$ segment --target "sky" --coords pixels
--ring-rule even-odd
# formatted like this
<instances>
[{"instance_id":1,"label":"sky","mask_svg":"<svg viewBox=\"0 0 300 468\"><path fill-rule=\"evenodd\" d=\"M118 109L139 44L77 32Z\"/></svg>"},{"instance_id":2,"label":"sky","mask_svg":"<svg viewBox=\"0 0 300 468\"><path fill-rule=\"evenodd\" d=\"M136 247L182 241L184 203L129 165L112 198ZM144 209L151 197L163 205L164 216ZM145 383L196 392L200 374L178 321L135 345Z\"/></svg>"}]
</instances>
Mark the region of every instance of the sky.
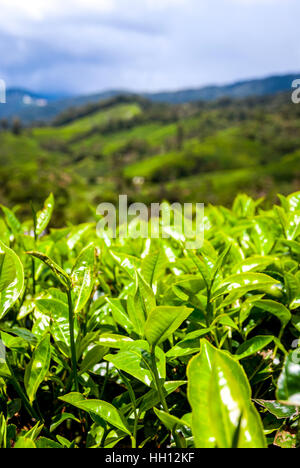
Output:
<instances>
[{"instance_id":1,"label":"sky","mask_svg":"<svg viewBox=\"0 0 300 468\"><path fill-rule=\"evenodd\" d=\"M300 71L300 46L298 38L300 10L300 0L0 0L0 79L4 79L8 87L20 87L43 93L83 94L112 89L120 89L138 91L152 91L199 87L208 84L221 84L243 79Z\"/></svg>"}]
</instances>

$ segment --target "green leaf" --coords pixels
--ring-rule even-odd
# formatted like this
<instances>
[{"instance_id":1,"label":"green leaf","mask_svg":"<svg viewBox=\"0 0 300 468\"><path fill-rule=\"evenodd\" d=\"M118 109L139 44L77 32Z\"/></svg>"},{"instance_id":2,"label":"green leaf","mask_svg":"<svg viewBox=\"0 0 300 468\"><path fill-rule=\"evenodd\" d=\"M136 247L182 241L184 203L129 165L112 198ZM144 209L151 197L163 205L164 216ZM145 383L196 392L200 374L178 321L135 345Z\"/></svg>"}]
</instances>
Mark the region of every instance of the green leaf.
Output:
<instances>
[{"instance_id":1,"label":"green leaf","mask_svg":"<svg viewBox=\"0 0 300 468\"><path fill-rule=\"evenodd\" d=\"M67 439L66 438L59 435L56 436L56 437L58 441L63 447L64 448L74 448L75 442L76 441L71 442Z\"/></svg>"},{"instance_id":2,"label":"green leaf","mask_svg":"<svg viewBox=\"0 0 300 468\"><path fill-rule=\"evenodd\" d=\"M152 372L150 349L149 345L146 341L138 340L121 348L119 353L111 355L106 355L104 359L112 363L116 368L124 371L142 382L148 386L153 386L154 378ZM165 357L163 351L156 347L156 356L159 375L161 379L165 379L166 375L165 362Z\"/></svg>"},{"instance_id":3,"label":"green leaf","mask_svg":"<svg viewBox=\"0 0 300 468\"><path fill-rule=\"evenodd\" d=\"M237 325L230 316L226 314L221 314L223 315L220 315L215 319L211 325L214 326L218 324L227 327L231 328L237 331L239 331L239 327Z\"/></svg>"},{"instance_id":4,"label":"green leaf","mask_svg":"<svg viewBox=\"0 0 300 468\"><path fill-rule=\"evenodd\" d=\"M43 209L39 212L37 213L36 218L36 233L38 236L43 233L43 232L47 227L51 219L54 207L54 197L52 193L50 195L45 202L44 205Z\"/></svg>"},{"instance_id":5,"label":"green leaf","mask_svg":"<svg viewBox=\"0 0 300 468\"><path fill-rule=\"evenodd\" d=\"M297 351L293 351L286 357L282 372L279 378L278 382L277 395L276 393L277 400L284 404L292 406L300 406L300 365L299 354Z\"/></svg>"},{"instance_id":6,"label":"green leaf","mask_svg":"<svg viewBox=\"0 0 300 468\"><path fill-rule=\"evenodd\" d=\"M44 427L44 424L38 422L35 426L28 431L26 433L26 438L29 438L34 441L37 439Z\"/></svg>"},{"instance_id":7,"label":"green leaf","mask_svg":"<svg viewBox=\"0 0 300 468\"><path fill-rule=\"evenodd\" d=\"M290 321L292 316L289 310L282 304L271 300L267 300L263 299L264 300L260 300L256 301L254 305L259 308L265 311L270 313L278 318L281 322L283 327L285 327Z\"/></svg>"},{"instance_id":8,"label":"green leaf","mask_svg":"<svg viewBox=\"0 0 300 468\"><path fill-rule=\"evenodd\" d=\"M1 332L1 336L2 344L9 349L23 353L27 351L28 345L27 341L20 337L16 337L4 332Z\"/></svg>"},{"instance_id":9,"label":"green leaf","mask_svg":"<svg viewBox=\"0 0 300 468\"><path fill-rule=\"evenodd\" d=\"M95 250L95 248L91 244L82 251L77 259L74 267L71 274L72 290L72 294L74 305L74 313L78 313L84 308L88 301L93 291L94 279Z\"/></svg>"},{"instance_id":10,"label":"green leaf","mask_svg":"<svg viewBox=\"0 0 300 468\"><path fill-rule=\"evenodd\" d=\"M24 273L23 266L19 258L14 251L10 249L0 241L0 319L2 319L15 303L23 292L24 284Z\"/></svg>"},{"instance_id":11,"label":"green leaf","mask_svg":"<svg viewBox=\"0 0 300 468\"><path fill-rule=\"evenodd\" d=\"M35 346L37 343L37 338L33 333L26 329L17 327L13 327L15 328L11 329L11 333L23 339L29 343L30 344Z\"/></svg>"},{"instance_id":12,"label":"green leaf","mask_svg":"<svg viewBox=\"0 0 300 468\"><path fill-rule=\"evenodd\" d=\"M223 266L229 254L232 247L231 245L228 245L224 250L218 257L212 270L212 281L211 286L213 286L213 284L220 270Z\"/></svg>"},{"instance_id":13,"label":"green leaf","mask_svg":"<svg viewBox=\"0 0 300 468\"><path fill-rule=\"evenodd\" d=\"M146 317L150 316L149 315L156 306L156 301L154 293L152 289L146 282L141 275L137 271L137 275L136 279L138 287L143 304L144 309L146 313Z\"/></svg>"},{"instance_id":14,"label":"green leaf","mask_svg":"<svg viewBox=\"0 0 300 468\"><path fill-rule=\"evenodd\" d=\"M222 295L230 293L235 292L235 297L236 299L251 291L257 291L271 294L274 296L281 296L282 294L280 288L280 282L267 275L259 273L245 273L227 277L219 286L218 290L214 292L212 299L215 299Z\"/></svg>"},{"instance_id":15,"label":"green leaf","mask_svg":"<svg viewBox=\"0 0 300 468\"><path fill-rule=\"evenodd\" d=\"M88 351L80 366L79 373L80 374L82 374L88 371L92 371L94 366L102 361L103 357L108 353L109 349L99 345L97 345Z\"/></svg>"},{"instance_id":16,"label":"green leaf","mask_svg":"<svg viewBox=\"0 0 300 468\"><path fill-rule=\"evenodd\" d=\"M160 397L157 390L155 389L151 389L151 390L138 400L137 403L139 407L141 413L149 410L155 406L160 402ZM186 384L186 381L168 381L170 382L165 382L163 386L164 392L166 397L174 392L180 387Z\"/></svg>"},{"instance_id":17,"label":"green leaf","mask_svg":"<svg viewBox=\"0 0 300 468\"><path fill-rule=\"evenodd\" d=\"M86 223L72 228L70 235L68 238L67 243L69 250L72 251L82 239L87 232L90 230L94 227L92 223Z\"/></svg>"},{"instance_id":18,"label":"green leaf","mask_svg":"<svg viewBox=\"0 0 300 468\"><path fill-rule=\"evenodd\" d=\"M284 280L287 294L289 303L290 305L300 294L300 282L296 276L290 273L286 272L284 276Z\"/></svg>"},{"instance_id":19,"label":"green leaf","mask_svg":"<svg viewBox=\"0 0 300 468\"><path fill-rule=\"evenodd\" d=\"M120 412L112 405L104 401L98 400L88 400L84 398L84 396L79 393L71 393L59 398L61 400L80 409L89 413L91 417L97 421L100 417L102 419L114 427L119 429L129 435L131 435L130 431L125 420Z\"/></svg>"},{"instance_id":20,"label":"green leaf","mask_svg":"<svg viewBox=\"0 0 300 468\"><path fill-rule=\"evenodd\" d=\"M199 338L209 334L215 329L212 328L203 328L205 329L197 330L187 334L184 339L179 342L166 353L166 358L175 358L189 355L194 354L200 351L200 343Z\"/></svg>"},{"instance_id":21,"label":"green leaf","mask_svg":"<svg viewBox=\"0 0 300 468\"><path fill-rule=\"evenodd\" d=\"M11 233L9 229L5 223L3 219L0 218L0 237L5 245L10 245L10 239Z\"/></svg>"},{"instance_id":22,"label":"green leaf","mask_svg":"<svg viewBox=\"0 0 300 468\"><path fill-rule=\"evenodd\" d=\"M0 293L6 289L14 280L15 276L15 266L13 261L10 255L9 257L6 253L2 252L0 254Z\"/></svg>"},{"instance_id":23,"label":"green leaf","mask_svg":"<svg viewBox=\"0 0 300 468\"><path fill-rule=\"evenodd\" d=\"M54 339L58 344L63 342L63 349L61 349L66 356L69 357L70 347L69 312L65 294L59 290L51 288L48 293L48 297L38 299L35 301L37 309L45 316L51 318L51 333ZM75 339L78 334L78 328L77 321L75 318L74 324Z\"/></svg>"},{"instance_id":24,"label":"green leaf","mask_svg":"<svg viewBox=\"0 0 300 468\"><path fill-rule=\"evenodd\" d=\"M65 289L69 290L71 287L71 281L69 275L57 264L49 257L45 254L40 252L34 251L30 251L26 253L40 260L46 264L52 271L58 280Z\"/></svg>"},{"instance_id":25,"label":"green leaf","mask_svg":"<svg viewBox=\"0 0 300 468\"><path fill-rule=\"evenodd\" d=\"M268 256L254 256L244 260L239 264L236 266L234 266L234 270L238 273L257 272L262 272L267 269L266 268L277 260L277 258L276 257Z\"/></svg>"},{"instance_id":26,"label":"green leaf","mask_svg":"<svg viewBox=\"0 0 300 468\"><path fill-rule=\"evenodd\" d=\"M188 256L192 261L202 277L206 285L207 290L210 289L211 285L211 272L203 260L200 260L198 256L192 251L188 251L187 254Z\"/></svg>"},{"instance_id":27,"label":"green leaf","mask_svg":"<svg viewBox=\"0 0 300 468\"><path fill-rule=\"evenodd\" d=\"M58 449L59 447L59 449L64 448L60 444L48 438L44 437L40 437L36 442L36 448Z\"/></svg>"},{"instance_id":28,"label":"green leaf","mask_svg":"<svg viewBox=\"0 0 300 468\"><path fill-rule=\"evenodd\" d=\"M161 277L164 271L166 263L166 259L160 247L157 251L150 250L150 252L144 259L142 263L142 267L141 271L143 276L145 280L151 287L155 287L158 279Z\"/></svg>"},{"instance_id":29,"label":"green leaf","mask_svg":"<svg viewBox=\"0 0 300 468\"><path fill-rule=\"evenodd\" d=\"M265 448L266 444L260 419L251 401L251 390L246 376L241 366L226 353L215 348L205 340L202 340L200 353L191 360L188 367L188 396L192 409L192 426L196 448L231 448L236 444L240 448Z\"/></svg>"},{"instance_id":30,"label":"green leaf","mask_svg":"<svg viewBox=\"0 0 300 468\"><path fill-rule=\"evenodd\" d=\"M180 427L185 426L190 426L187 422L180 419L170 414L156 408L154 408L154 411L156 415L166 427L168 430L172 431L176 426Z\"/></svg>"},{"instance_id":31,"label":"green leaf","mask_svg":"<svg viewBox=\"0 0 300 468\"><path fill-rule=\"evenodd\" d=\"M120 300L118 299L114 299L106 298L106 300L108 304L114 319L116 323L117 323L129 333L131 333L134 328L134 327L125 310Z\"/></svg>"},{"instance_id":32,"label":"green leaf","mask_svg":"<svg viewBox=\"0 0 300 468\"><path fill-rule=\"evenodd\" d=\"M283 244L288 246L291 250L293 252L298 255L300 255L300 246L299 242L294 241L290 241L282 239L281 240L281 241Z\"/></svg>"},{"instance_id":33,"label":"green leaf","mask_svg":"<svg viewBox=\"0 0 300 468\"><path fill-rule=\"evenodd\" d=\"M265 400L255 400L255 404L256 403L266 409L278 419L285 419L293 417L297 412L297 408L296 407L292 407L286 406L277 401Z\"/></svg>"},{"instance_id":34,"label":"green leaf","mask_svg":"<svg viewBox=\"0 0 300 468\"><path fill-rule=\"evenodd\" d=\"M139 337L143 337L144 331L144 327L146 320L146 315L144 310L138 288L134 295L129 294L127 300L127 310L129 318L134 327L135 331Z\"/></svg>"},{"instance_id":35,"label":"green leaf","mask_svg":"<svg viewBox=\"0 0 300 468\"><path fill-rule=\"evenodd\" d=\"M133 340L129 337L121 335L111 334L106 333L101 335L100 336L98 341L101 346L102 346L110 348L121 349L127 346L127 344L132 343L133 343Z\"/></svg>"},{"instance_id":36,"label":"green leaf","mask_svg":"<svg viewBox=\"0 0 300 468\"><path fill-rule=\"evenodd\" d=\"M136 275L137 267L138 267L140 263L140 259L124 253L118 252L109 251L109 252L111 256L121 269L127 273L130 278L134 279Z\"/></svg>"},{"instance_id":37,"label":"green leaf","mask_svg":"<svg viewBox=\"0 0 300 468\"><path fill-rule=\"evenodd\" d=\"M24 437L19 437L17 441L14 446L14 448L23 449L32 449L37 448L35 443L31 439Z\"/></svg>"},{"instance_id":38,"label":"green leaf","mask_svg":"<svg viewBox=\"0 0 300 468\"><path fill-rule=\"evenodd\" d=\"M0 205L5 217L5 220L12 233L16 236L17 235L21 232L22 228L21 224L15 215L11 210L6 207L2 205Z\"/></svg>"},{"instance_id":39,"label":"green leaf","mask_svg":"<svg viewBox=\"0 0 300 468\"><path fill-rule=\"evenodd\" d=\"M296 192L291 194L287 197L287 202L288 204L289 210L293 212L293 211L300 210L300 192Z\"/></svg>"},{"instance_id":40,"label":"green leaf","mask_svg":"<svg viewBox=\"0 0 300 468\"><path fill-rule=\"evenodd\" d=\"M39 387L44 380L48 373L50 364L51 356L50 335L46 335L44 339L41 340L34 352L31 360L26 369L24 382L27 394L31 404L34 400Z\"/></svg>"},{"instance_id":41,"label":"green leaf","mask_svg":"<svg viewBox=\"0 0 300 468\"><path fill-rule=\"evenodd\" d=\"M147 340L151 346L155 346L164 341L180 327L182 323L186 320L193 311L194 310L186 307L178 307L160 306L153 309L149 316L145 325L145 336Z\"/></svg>"},{"instance_id":42,"label":"green leaf","mask_svg":"<svg viewBox=\"0 0 300 468\"><path fill-rule=\"evenodd\" d=\"M6 420L3 414L0 414L0 449L5 448L7 448L6 443L7 445L7 429Z\"/></svg>"},{"instance_id":43,"label":"green leaf","mask_svg":"<svg viewBox=\"0 0 300 468\"><path fill-rule=\"evenodd\" d=\"M64 412L60 415L57 415L52 421L52 423L50 427L50 432L54 432L62 423L68 420L73 420L78 423L80 424L80 420L73 415L74 414Z\"/></svg>"},{"instance_id":44,"label":"green leaf","mask_svg":"<svg viewBox=\"0 0 300 468\"><path fill-rule=\"evenodd\" d=\"M156 301L155 296L153 291L138 272L136 270L135 275L135 290L134 295L128 295L127 304L127 308L129 317L134 327L135 332L141 337L143 336L145 323L149 314L156 306Z\"/></svg>"},{"instance_id":45,"label":"green leaf","mask_svg":"<svg viewBox=\"0 0 300 468\"><path fill-rule=\"evenodd\" d=\"M234 357L236 359L240 360L255 354L263 349L267 346L272 342L273 342L274 337L272 336L256 336L247 341L240 346L237 351Z\"/></svg>"}]
</instances>

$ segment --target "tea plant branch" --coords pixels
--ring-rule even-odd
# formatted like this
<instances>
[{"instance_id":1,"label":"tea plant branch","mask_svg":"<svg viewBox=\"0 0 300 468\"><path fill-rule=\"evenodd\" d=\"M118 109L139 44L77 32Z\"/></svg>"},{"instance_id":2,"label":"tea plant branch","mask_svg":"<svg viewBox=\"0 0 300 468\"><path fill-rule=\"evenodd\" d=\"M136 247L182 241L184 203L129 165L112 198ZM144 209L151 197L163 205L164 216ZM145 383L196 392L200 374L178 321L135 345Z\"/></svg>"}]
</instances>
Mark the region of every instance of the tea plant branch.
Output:
<instances>
[{"instance_id":1,"label":"tea plant branch","mask_svg":"<svg viewBox=\"0 0 300 468\"><path fill-rule=\"evenodd\" d=\"M156 386L160 399L160 401L165 412L169 413L169 410L166 401L163 389L159 375L156 361L155 346L151 346L150 350L151 358L152 369L155 381Z\"/></svg>"},{"instance_id":2,"label":"tea plant branch","mask_svg":"<svg viewBox=\"0 0 300 468\"><path fill-rule=\"evenodd\" d=\"M99 399L102 400L103 396L105 392L106 387L109 377L109 363L107 360L106 367L106 371L103 384L100 395Z\"/></svg>"},{"instance_id":3,"label":"tea plant branch","mask_svg":"<svg viewBox=\"0 0 300 468\"><path fill-rule=\"evenodd\" d=\"M36 249L36 244L38 236L37 235L37 221L36 212L34 208L32 201L31 204L31 208L33 217L34 235L34 246ZM35 261L34 257L31 258L32 264L32 283L33 281L32 287L32 291L34 297L36 292L35 267Z\"/></svg>"},{"instance_id":4,"label":"tea plant branch","mask_svg":"<svg viewBox=\"0 0 300 468\"><path fill-rule=\"evenodd\" d=\"M69 314L69 323L70 335L71 355L73 378L76 392L80 391L79 390L79 386L77 369L77 365L76 348L74 334L74 311L72 298L71 289L67 289L68 304Z\"/></svg>"},{"instance_id":5,"label":"tea plant branch","mask_svg":"<svg viewBox=\"0 0 300 468\"><path fill-rule=\"evenodd\" d=\"M137 406L137 403L134 391L130 382L126 377L120 370L119 373L127 388L134 410L134 416L135 414L133 433L131 438L132 442L132 448L137 448L137 433L139 417L139 410Z\"/></svg>"},{"instance_id":6,"label":"tea plant branch","mask_svg":"<svg viewBox=\"0 0 300 468\"><path fill-rule=\"evenodd\" d=\"M150 350L151 356L152 369L155 380L156 387L159 395L161 404L163 408L166 413L170 414L170 413L165 397L163 388L159 375L156 361L156 357L155 350L156 346L151 346ZM176 432L176 428L175 428L171 431L176 445L178 447L180 447L180 443L179 438Z\"/></svg>"}]
</instances>

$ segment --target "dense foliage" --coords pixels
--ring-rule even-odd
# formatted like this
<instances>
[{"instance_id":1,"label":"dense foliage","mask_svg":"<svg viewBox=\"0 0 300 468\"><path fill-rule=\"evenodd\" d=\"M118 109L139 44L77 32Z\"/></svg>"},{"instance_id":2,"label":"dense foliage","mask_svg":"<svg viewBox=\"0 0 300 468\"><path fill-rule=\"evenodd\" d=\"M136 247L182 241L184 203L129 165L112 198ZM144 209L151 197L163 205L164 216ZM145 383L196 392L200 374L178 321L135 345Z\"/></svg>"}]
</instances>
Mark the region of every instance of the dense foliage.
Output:
<instances>
[{"instance_id":1,"label":"dense foliage","mask_svg":"<svg viewBox=\"0 0 300 468\"><path fill-rule=\"evenodd\" d=\"M300 140L299 125L300 107L292 103L290 94L240 100L222 99L216 102L173 105L154 104L142 99L120 97L77 109L71 109L58 117L53 126L25 128L16 120L11 130L4 121L0 133L0 202L9 206L21 205L22 217L30 214L30 199L40 203L54 190L57 202L54 220L55 227L63 227L66 219L76 223L93 220L87 206L95 205L104 200L115 202L119 193L127 193L131 201L156 202L162 200L203 202L230 206L237 193L244 191L254 197L266 196L271 205L275 200L278 192L287 194L300 189Z\"/></svg>"},{"instance_id":2,"label":"dense foliage","mask_svg":"<svg viewBox=\"0 0 300 468\"><path fill-rule=\"evenodd\" d=\"M60 229L49 229L55 199L50 195L41 211L33 213L33 220L19 221L14 212L2 206L3 217L0 221L0 325L2 342L0 368L0 447L166 447L226 447L261 448L274 445L285 448L299 446L300 366L298 342L300 330L300 192L286 197L280 196L280 205L264 211L258 202L245 195L238 196L231 209L210 206L205 213L205 243L199 251L186 250L185 241L174 234L170 239L101 239L97 237L95 224L70 225Z\"/></svg>"}]
</instances>

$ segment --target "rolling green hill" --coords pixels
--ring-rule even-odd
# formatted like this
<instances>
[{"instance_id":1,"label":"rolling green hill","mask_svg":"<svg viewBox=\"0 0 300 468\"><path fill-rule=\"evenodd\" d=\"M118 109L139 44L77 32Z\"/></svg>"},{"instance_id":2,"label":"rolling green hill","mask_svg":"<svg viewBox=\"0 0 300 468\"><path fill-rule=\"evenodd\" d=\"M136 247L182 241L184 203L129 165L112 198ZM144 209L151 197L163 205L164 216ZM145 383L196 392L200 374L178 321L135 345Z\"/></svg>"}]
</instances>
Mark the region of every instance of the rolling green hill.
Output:
<instances>
[{"instance_id":1,"label":"rolling green hill","mask_svg":"<svg viewBox=\"0 0 300 468\"><path fill-rule=\"evenodd\" d=\"M244 191L252 195L265 197L272 202L278 191L285 193L300 189L300 107L290 103L290 95L283 95L237 100L224 99L208 103L196 103L172 106L150 102L142 98L117 97L94 105L68 111L61 115L52 126L7 129L3 127L0 133L0 202L11 205L25 204L31 199L41 202L50 191L55 191L58 204L56 224L62 225L66 216L69 220L80 222L93 214L93 206L102 201L116 201L119 194L127 193L131 201L184 201L209 202L226 204L231 202L238 191Z\"/></svg>"}]
</instances>

